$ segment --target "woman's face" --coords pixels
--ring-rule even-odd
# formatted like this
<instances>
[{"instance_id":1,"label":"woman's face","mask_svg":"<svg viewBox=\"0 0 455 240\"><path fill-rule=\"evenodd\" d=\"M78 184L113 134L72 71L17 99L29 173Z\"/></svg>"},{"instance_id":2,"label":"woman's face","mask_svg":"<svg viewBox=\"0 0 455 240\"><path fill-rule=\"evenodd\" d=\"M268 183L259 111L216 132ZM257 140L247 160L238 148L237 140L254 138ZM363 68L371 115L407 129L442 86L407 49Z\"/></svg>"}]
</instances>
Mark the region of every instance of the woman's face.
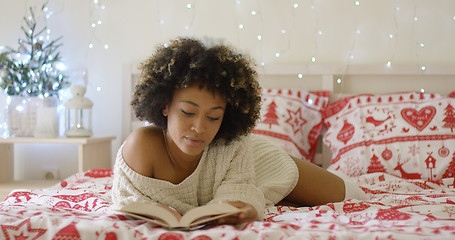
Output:
<instances>
[{"instance_id":1,"label":"woman's face","mask_svg":"<svg viewBox=\"0 0 455 240\"><path fill-rule=\"evenodd\" d=\"M169 144L173 143L184 153L192 156L200 154L204 149L213 139L217 133L221 125L226 107L226 100L219 94L210 92L205 88L200 89L197 83L185 89L177 89L174 93L171 103L166 106L162 113L167 117L168 140Z\"/></svg>"}]
</instances>

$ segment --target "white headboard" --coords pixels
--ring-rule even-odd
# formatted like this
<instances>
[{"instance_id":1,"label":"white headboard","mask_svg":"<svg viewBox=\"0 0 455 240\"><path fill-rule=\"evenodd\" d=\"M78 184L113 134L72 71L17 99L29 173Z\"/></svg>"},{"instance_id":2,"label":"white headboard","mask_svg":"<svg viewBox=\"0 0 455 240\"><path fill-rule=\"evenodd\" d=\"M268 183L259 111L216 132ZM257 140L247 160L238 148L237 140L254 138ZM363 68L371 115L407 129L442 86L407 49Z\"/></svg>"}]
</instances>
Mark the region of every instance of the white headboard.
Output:
<instances>
[{"instance_id":1,"label":"white headboard","mask_svg":"<svg viewBox=\"0 0 455 240\"><path fill-rule=\"evenodd\" d=\"M384 66L355 65L351 66L329 65L311 65L307 66L285 65L271 65L273 66L258 67L259 79L263 87L277 88L298 87L308 90L326 90L331 91L333 96L342 95L349 95L363 93L370 93L374 94L407 91L421 91L422 88L427 92L435 92L443 94L447 94L454 90L455 86L455 66L426 66L424 71L420 66ZM451 90L448 86L452 86Z\"/></svg>"},{"instance_id":2,"label":"white headboard","mask_svg":"<svg viewBox=\"0 0 455 240\"><path fill-rule=\"evenodd\" d=\"M367 93L375 94L408 91L422 91L442 94L446 95L455 90L455 66L425 66L425 70L420 66L352 65L353 66L339 65L323 65L313 64L303 66L302 65L275 65L259 66L257 69L259 81L262 87L267 88L300 88L309 91L326 90L331 92L331 102L348 95ZM124 102L123 131L122 142L128 135L132 129L145 124L136 120L130 106L131 98L135 83L139 74L138 64L136 63L131 66L124 82ZM326 167L330 164L331 154L329 149L324 147L321 141L320 141L315 162L321 166Z\"/></svg>"}]
</instances>

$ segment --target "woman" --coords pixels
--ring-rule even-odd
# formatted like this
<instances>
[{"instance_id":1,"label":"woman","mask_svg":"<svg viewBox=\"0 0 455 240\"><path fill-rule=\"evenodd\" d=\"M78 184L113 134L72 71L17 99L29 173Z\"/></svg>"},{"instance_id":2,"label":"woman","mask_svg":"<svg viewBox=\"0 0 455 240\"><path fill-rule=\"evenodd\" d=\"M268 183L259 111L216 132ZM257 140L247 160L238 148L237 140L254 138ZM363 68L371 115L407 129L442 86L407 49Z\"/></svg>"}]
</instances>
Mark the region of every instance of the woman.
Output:
<instances>
[{"instance_id":1,"label":"woman","mask_svg":"<svg viewBox=\"0 0 455 240\"><path fill-rule=\"evenodd\" d=\"M224 45L206 46L196 39L181 38L173 41L168 45L159 47L154 55L143 64L139 82L136 87L132 103L137 117L154 124L134 130L119 149L114 169L113 208L117 209L132 201L146 200L161 204L176 214L182 214L192 208L215 202L225 202L242 210L240 214L220 219L219 223L237 224L262 219L264 208L275 204L282 200L301 205L315 205L344 200L347 186L341 178L310 163L294 160L281 149L261 138L249 134L259 117L261 100L260 87L256 79L256 73L252 68L252 60Z\"/></svg>"}]
</instances>

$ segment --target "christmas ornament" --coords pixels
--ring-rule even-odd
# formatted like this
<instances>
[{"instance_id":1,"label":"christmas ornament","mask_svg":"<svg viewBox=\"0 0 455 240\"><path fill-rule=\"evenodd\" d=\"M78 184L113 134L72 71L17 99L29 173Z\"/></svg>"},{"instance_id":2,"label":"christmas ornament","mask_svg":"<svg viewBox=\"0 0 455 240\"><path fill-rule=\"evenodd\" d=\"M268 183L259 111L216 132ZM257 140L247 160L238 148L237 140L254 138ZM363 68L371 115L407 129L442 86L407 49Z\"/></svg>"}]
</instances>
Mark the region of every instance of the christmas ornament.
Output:
<instances>
[{"instance_id":1,"label":"christmas ornament","mask_svg":"<svg viewBox=\"0 0 455 240\"><path fill-rule=\"evenodd\" d=\"M42 50L43 43L42 42L38 42L34 44L34 49L40 51Z\"/></svg>"},{"instance_id":2,"label":"christmas ornament","mask_svg":"<svg viewBox=\"0 0 455 240\"><path fill-rule=\"evenodd\" d=\"M352 137L355 131L355 129L353 125L347 122L347 120L344 120L344 124L342 128L338 134L337 137L338 140L346 144Z\"/></svg>"},{"instance_id":3,"label":"christmas ornament","mask_svg":"<svg viewBox=\"0 0 455 240\"><path fill-rule=\"evenodd\" d=\"M386 147L384 151L381 153L383 154L381 154L384 160L390 160L392 158L393 154L391 150Z\"/></svg>"},{"instance_id":4,"label":"christmas ornament","mask_svg":"<svg viewBox=\"0 0 455 240\"><path fill-rule=\"evenodd\" d=\"M439 156L443 157L447 157L450 153L450 150L443 145L438 151Z\"/></svg>"},{"instance_id":5,"label":"christmas ornament","mask_svg":"<svg viewBox=\"0 0 455 240\"><path fill-rule=\"evenodd\" d=\"M27 49L26 48L22 43L18 48L17 52L20 53L24 54L27 53Z\"/></svg>"}]
</instances>

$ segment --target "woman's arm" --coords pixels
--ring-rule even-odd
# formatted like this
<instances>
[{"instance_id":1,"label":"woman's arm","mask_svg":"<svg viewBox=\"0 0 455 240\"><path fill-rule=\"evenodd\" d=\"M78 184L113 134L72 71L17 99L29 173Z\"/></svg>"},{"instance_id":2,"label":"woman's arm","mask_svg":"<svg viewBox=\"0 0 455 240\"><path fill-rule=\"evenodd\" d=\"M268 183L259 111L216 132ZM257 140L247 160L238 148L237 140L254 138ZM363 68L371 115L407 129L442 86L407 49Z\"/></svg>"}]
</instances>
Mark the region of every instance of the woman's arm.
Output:
<instances>
[{"instance_id":1,"label":"woman's arm","mask_svg":"<svg viewBox=\"0 0 455 240\"><path fill-rule=\"evenodd\" d=\"M252 153L251 143L249 137L242 137L223 150L218 152L220 158L216 159L217 163L216 162L218 176L216 176L218 184L215 188L213 199L209 202L226 202L239 208L242 209L242 213L235 219L232 219L226 222L233 223L238 223L262 219L265 206L264 194L259 190L255 184L255 180L254 161Z\"/></svg>"},{"instance_id":2,"label":"woman's arm","mask_svg":"<svg viewBox=\"0 0 455 240\"><path fill-rule=\"evenodd\" d=\"M312 206L335 202L343 201L345 198L345 184L342 178L310 162L293 158L298 168L299 174L299 178L296 186L284 200L295 204L299 206Z\"/></svg>"}]
</instances>

